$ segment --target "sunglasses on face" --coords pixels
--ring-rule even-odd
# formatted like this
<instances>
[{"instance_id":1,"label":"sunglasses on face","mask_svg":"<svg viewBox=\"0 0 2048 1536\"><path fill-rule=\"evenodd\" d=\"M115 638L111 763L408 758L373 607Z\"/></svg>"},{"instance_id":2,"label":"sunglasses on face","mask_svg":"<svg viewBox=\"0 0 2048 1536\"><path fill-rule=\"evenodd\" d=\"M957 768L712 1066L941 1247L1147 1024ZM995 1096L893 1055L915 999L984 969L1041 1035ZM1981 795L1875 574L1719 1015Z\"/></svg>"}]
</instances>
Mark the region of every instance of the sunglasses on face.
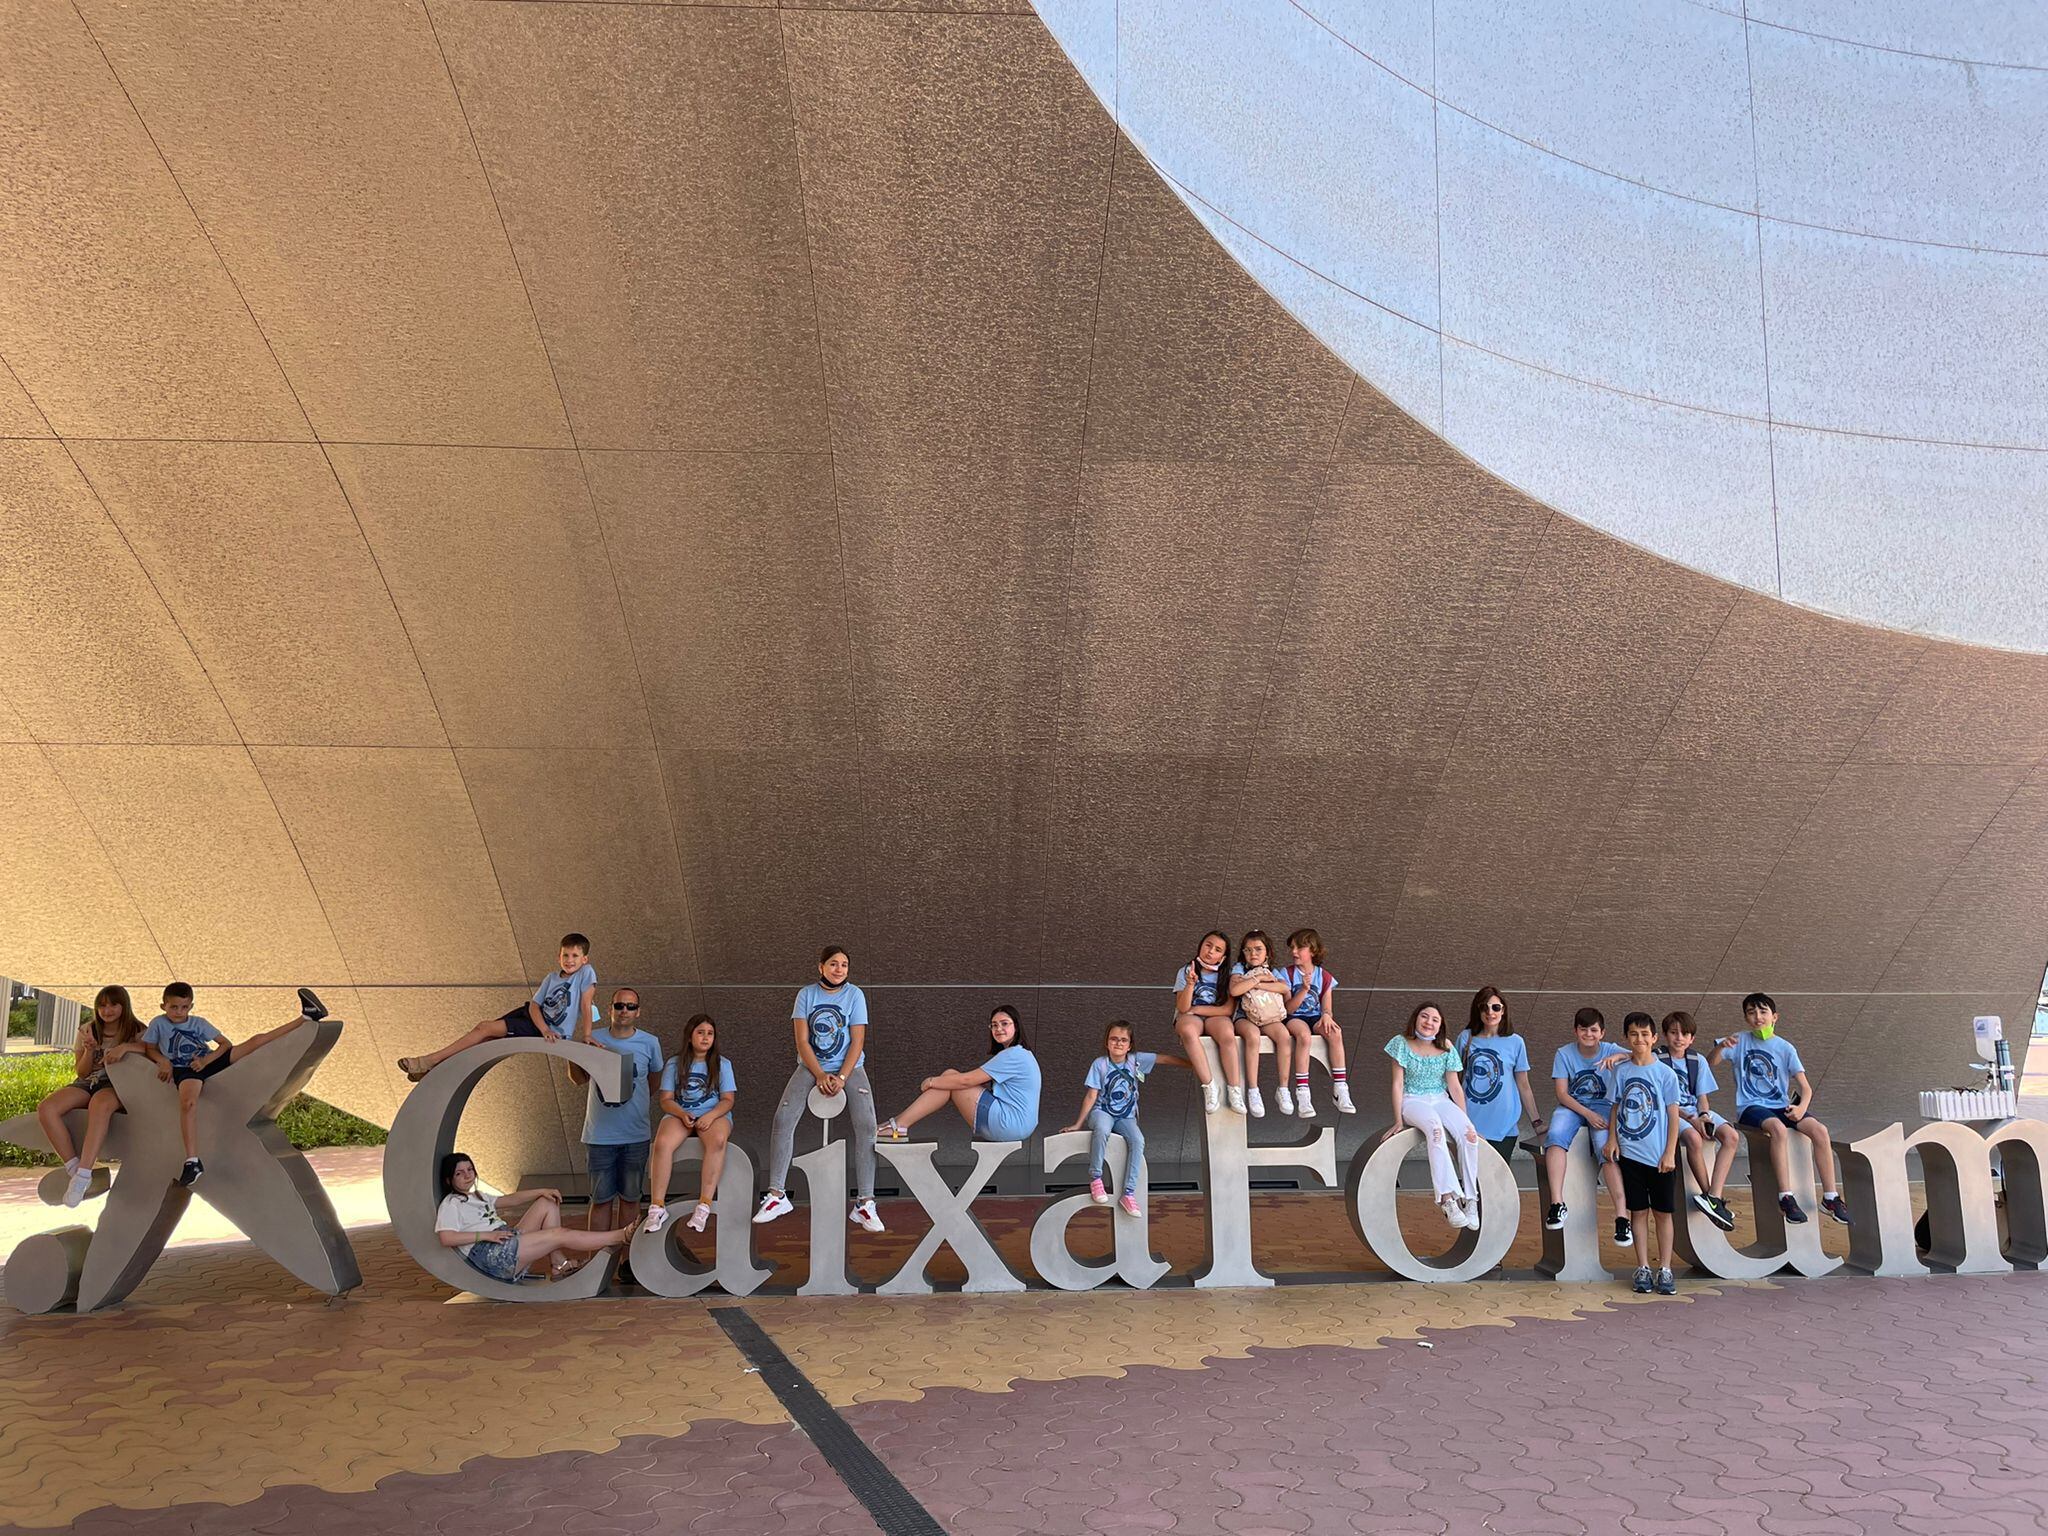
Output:
<instances>
[{"instance_id":1,"label":"sunglasses on face","mask_svg":"<svg viewBox=\"0 0 2048 1536\"><path fill-rule=\"evenodd\" d=\"M611 1010L618 1013L636 1013L640 1011L641 1004L637 1003L614 1003Z\"/></svg>"},{"instance_id":2,"label":"sunglasses on face","mask_svg":"<svg viewBox=\"0 0 2048 1536\"><path fill-rule=\"evenodd\" d=\"M1490 1002L1484 1005L1483 1011L1490 1013L1502 1012L1502 1005L1498 1002Z\"/></svg>"}]
</instances>

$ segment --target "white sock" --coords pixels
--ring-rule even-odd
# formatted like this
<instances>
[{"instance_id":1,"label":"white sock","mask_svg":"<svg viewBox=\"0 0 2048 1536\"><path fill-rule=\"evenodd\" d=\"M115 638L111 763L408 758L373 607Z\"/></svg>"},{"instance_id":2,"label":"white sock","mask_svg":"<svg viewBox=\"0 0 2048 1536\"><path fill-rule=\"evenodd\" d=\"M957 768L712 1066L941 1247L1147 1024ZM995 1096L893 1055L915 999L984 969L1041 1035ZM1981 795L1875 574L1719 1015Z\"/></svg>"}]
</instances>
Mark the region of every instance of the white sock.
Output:
<instances>
[{"instance_id":1,"label":"white sock","mask_svg":"<svg viewBox=\"0 0 2048 1536\"><path fill-rule=\"evenodd\" d=\"M78 1171L80 1164L77 1156L63 1160L63 1168L69 1174L74 1174Z\"/></svg>"},{"instance_id":2,"label":"white sock","mask_svg":"<svg viewBox=\"0 0 2048 1536\"><path fill-rule=\"evenodd\" d=\"M1838 1192L1833 1189L1824 1189L1823 1194L1823 1199L1835 1199Z\"/></svg>"}]
</instances>

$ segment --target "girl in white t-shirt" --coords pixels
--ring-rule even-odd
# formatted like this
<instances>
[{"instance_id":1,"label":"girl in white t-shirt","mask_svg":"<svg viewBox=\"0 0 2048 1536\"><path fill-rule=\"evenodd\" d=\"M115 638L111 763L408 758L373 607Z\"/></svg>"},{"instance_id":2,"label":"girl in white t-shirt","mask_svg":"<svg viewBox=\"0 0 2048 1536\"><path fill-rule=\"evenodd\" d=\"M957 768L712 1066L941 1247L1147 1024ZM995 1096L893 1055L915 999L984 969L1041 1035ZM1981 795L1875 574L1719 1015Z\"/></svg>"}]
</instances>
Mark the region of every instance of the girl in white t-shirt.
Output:
<instances>
[{"instance_id":1,"label":"girl in white t-shirt","mask_svg":"<svg viewBox=\"0 0 2048 1536\"><path fill-rule=\"evenodd\" d=\"M550 1189L521 1191L492 1198L480 1193L474 1163L465 1153L452 1152L443 1158L440 1183L445 1193L436 1216L437 1235L444 1246L457 1249L472 1267L491 1278L509 1282L520 1280L532 1266L557 1255L586 1254L623 1244L633 1235L635 1225L600 1233L567 1228L560 1224L560 1192ZM556 1274L568 1267L565 1261L557 1260ZM516 1228L506 1221L516 1215Z\"/></svg>"}]
</instances>

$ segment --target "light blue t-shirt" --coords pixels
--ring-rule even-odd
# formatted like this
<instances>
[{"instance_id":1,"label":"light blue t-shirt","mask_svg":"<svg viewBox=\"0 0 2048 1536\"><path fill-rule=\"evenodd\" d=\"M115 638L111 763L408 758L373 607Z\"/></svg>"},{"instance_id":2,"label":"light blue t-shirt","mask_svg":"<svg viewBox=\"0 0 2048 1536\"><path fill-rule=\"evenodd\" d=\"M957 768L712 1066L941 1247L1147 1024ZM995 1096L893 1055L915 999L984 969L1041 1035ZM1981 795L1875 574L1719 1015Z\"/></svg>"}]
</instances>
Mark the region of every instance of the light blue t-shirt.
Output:
<instances>
[{"instance_id":1,"label":"light blue t-shirt","mask_svg":"<svg viewBox=\"0 0 2048 1536\"><path fill-rule=\"evenodd\" d=\"M671 1058L662 1069L659 1086L661 1091L674 1095L680 1107L692 1116L700 1115L715 1107L722 1095L736 1092L735 1077L730 1059L721 1054L719 1058L718 1082L716 1092L709 1087L709 1074L703 1061L690 1061L687 1077L678 1085L679 1070L683 1067L684 1057Z\"/></svg>"},{"instance_id":2,"label":"light blue t-shirt","mask_svg":"<svg viewBox=\"0 0 2048 1536\"><path fill-rule=\"evenodd\" d=\"M155 1046L174 1068L189 1068L194 1061L226 1038L203 1017L190 1014L182 1024L175 1024L166 1016L160 1014L149 1022L142 1037L143 1043Z\"/></svg>"},{"instance_id":3,"label":"light blue t-shirt","mask_svg":"<svg viewBox=\"0 0 2048 1536\"><path fill-rule=\"evenodd\" d=\"M1213 1006L1225 999L1228 990L1222 980L1224 972L1219 968L1203 969L1195 985L1189 1006ZM1176 994L1187 985L1191 965L1184 965L1178 970L1173 984Z\"/></svg>"},{"instance_id":4,"label":"light blue t-shirt","mask_svg":"<svg viewBox=\"0 0 2048 1536\"><path fill-rule=\"evenodd\" d=\"M564 976L559 970L549 973L537 987L532 999L546 1028L559 1037L567 1038L572 1035L586 1012L585 999L597 980L593 967L587 963L570 976Z\"/></svg>"},{"instance_id":5,"label":"light blue t-shirt","mask_svg":"<svg viewBox=\"0 0 2048 1536\"><path fill-rule=\"evenodd\" d=\"M1680 1102L1682 1087L1674 1070L1664 1062L1653 1061L1645 1067L1626 1060L1613 1070L1614 1108L1611 1121L1614 1134L1618 1136L1622 1156L1654 1168L1663 1158L1669 1130L1669 1109Z\"/></svg>"},{"instance_id":6,"label":"light blue t-shirt","mask_svg":"<svg viewBox=\"0 0 2048 1536\"><path fill-rule=\"evenodd\" d=\"M1131 1051L1127 1053L1123 1064L1119 1065L1106 1055L1096 1058L1085 1077L1084 1087L1095 1090L1098 1096L1095 1107L1116 1120L1137 1114L1143 1081L1157 1067L1157 1053Z\"/></svg>"},{"instance_id":7,"label":"light blue t-shirt","mask_svg":"<svg viewBox=\"0 0 2048 1536\"><path fill-rule=\"evenodd\" d=\"M650 1033L637 1029L623 1040L602 1029L594 1034L594 1043L629 1058L628 1093L619 1105L608 1104L601 1098L594 1078L588 1086L583 1141L586 1145L629 1145L648 1140L651 1134L650 1084L662 1073L663 1055L658 1039Z\"/></svg>"},{"instance_id":8,"label":"light blue t-shirt","mask_svg":"<svg viewBox=\"0 0 2048 1536\"><path fill-rule=\"evenodd\" d=\"M1774 1034L1770 1040L1759 1039L1753 1032L1745 1031L1737 1037L1723 1059L1732 1066L1738 1112L1753 1107L1780 1109L1789 1108L1792 1078L1804 1070L1800 1055L1786 1038Z\"/></svg>"},{"instance_id":9,"label":"light blue t-shirt","mask_svg":"<svg viewBox=\"0 0 2048 1536\"><path fill-rule=\"evenodd\" d=\"M1699 1098L1717 1091L1719 1085L1703 1052L1693 1049L1680 1058L1660 1051L1659 1058L1672 1068L1680 1083L1680 1105L1682 1114L1688 1118L1696 1117L1700 1111Z\"/></svg>"},{"instance_id":10,"label":"light blue t-shirt","mask_svg":"<svg viewBox=\"0 0 2048 1536\"><path fill-rule=\"evenodd\" d=\"M1042 1082L1040 1068L1033 1054L1024 1047L1013 1045L999 1051L981 1065L991 1079L990 1092L993 1098L986 1120L987 1135L994 1140L1016 1140L1028 1137L1037 1127Z\"/></svg>"},{"instance_id":11,"label":"light blue t-shirt","mask_svg":"<svg viewBox=\"0 0 2048 1536\"><path fill-rule=\"evenodd\" d=\"M1308 974L1308 989L1299 1007L1292 1010L1287 1017L1315 1023L1321 1020L1324 1010L1324 997L1338 986L1337 979L1319 966L1314 966ZM1303 985L1304 974L1298 967L1290 966L1279 973L1288 986L1290 995Z\"/></svg>"},{"instance_id":12,"label":"light blue t-shirt","mask_svg":"<svg viewBox=\"0 0 2048 1536\"><path fill-rule=\"evenodd\" d=\"M868 1026L868 1015L864 994L856 985L849 982L830 990L821 983L808 984L797 995L791 1018L805 1020L811 1048L822 1072L837 1072L844 1063L851 1048L851 1030Z\"/></svg>"},{"instance_id":13,"label":"light blue t-shirt","mask_svg":"<svg viewBox=\"0 0 2048 1536\"><path fill-rule=\"evenodd\" d=\"M1555 1055L1551 1076L1565 1080L1569 1094L1586 1108L1605 1115L1610 1101L1610 1091L1608 1077L1598 1069L1598 1062L1607 1057L1626 1054L1603 1042L1591 1058L1582 1055L1575 1042L1560 1046Z\"/></svg>"},{"instance_id":14,"label":"light blue t-shirt","mask_svg":"<svg viewBox=\"0 0 2048 1536\"><path fill-rule=\"evenodd\" d=\"M1461 1057L1455 1046L1447 1046L1444 1050L1426 1054L1417 1050L1405 1035L1396 1035L1388 1040L1384 1048L1386 1054L1403 1067L1403 1097L1448 1097L1447 1074L1461 1070Z\"/></svg>"},{"instance_id":15,"label":"light blue t-shirt","mask_svg":"<svg viewBox=\"0 0 2048 1536\"><path fill-rule=\"evenodd\" d=\"M1473 1036L1468 1028L1458 1036L1457 1047L1464 1061L1462 1077L1468 1116L1485 1140L1496 1141L1518 1133L1522 1104L1516 1074L1531 1069L1525 1041L1521 1035Z\"/></svg>"}]
</instances>

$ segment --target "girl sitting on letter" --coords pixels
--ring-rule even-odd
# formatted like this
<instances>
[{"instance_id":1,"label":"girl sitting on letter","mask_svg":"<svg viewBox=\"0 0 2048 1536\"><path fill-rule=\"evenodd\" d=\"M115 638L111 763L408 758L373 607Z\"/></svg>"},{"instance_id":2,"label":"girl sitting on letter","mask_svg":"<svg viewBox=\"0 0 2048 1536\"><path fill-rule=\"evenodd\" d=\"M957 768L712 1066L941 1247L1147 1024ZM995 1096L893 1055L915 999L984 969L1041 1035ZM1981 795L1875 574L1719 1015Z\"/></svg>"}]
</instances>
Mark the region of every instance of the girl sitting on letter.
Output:
<instances>
[{"instance_id":1,"label":"girl sitting on letter","mask_svg":"<svg viewBox=\"0 0 2048 1536\"><path fill-rule=\"evenodd\" d=\"M1090 1132L1090 1196L1095 1205L1111 1204L1102 1179L1108 1139L1113 1132L1125 1138L1127 1162L1119 1208L1133 1218L1143 1214L1135 1196L1145 1147L1137 1118L1140 1093L1144 1079L1159 1065L1188 1066L1184 1058L1132 1050L1132 1027L1127 1021L1115 1020L1105 1028L1104 1053L1093 1062L1084 1081L1085 1091L1079 1117L1062 1130L1069 1132L1086 1127Z\"/></svg>"},{"instance_id":2,"label":"girl sitting on letter","mask_svg":"<svg viewBox=\"0 0 2048 1536\"><path fill-rule=\"evenodd\" d=\"M688 1023L684 1049L665 1064L659 1086L659 1123L654 1135L651 1156L650 1205L646 1226L650 1233L660 1233L669 1219L665 1203L674 1155L692 1133L699 1138L704 1153L699 1201L685 1224L692 1232L703 1232L710 1217L730 1135L736 1088L732 1065L717 1049L717 1026L709 1014L698 1013Z\"/></svg>"},{"instance_id":3,"label":"girl sitting on letter","mask_svg":"<svg viewBox=\"0 0 2048 1536\"><path fill-rule=\"evenodd\" d=\"M1433 1187L1447 1223L1454 1228L1478 1229L1480 1222L1477 1207L1477 1149L1482 1139L1463 1108L1463 1088L1458 1076L1462 1061L1455 1047L1442 1040L1442 1016L1434 1003L1422 1003L1415 1010L1402 1034L1389 1039L1384 1050L1393 1059L1392 1100L1394 1115L1390 1135L1409 1125L1424 1132ZM1458 1167L1454 1167L1448 1140L1458 1137Z\"/></svg>"}]
</instances>

